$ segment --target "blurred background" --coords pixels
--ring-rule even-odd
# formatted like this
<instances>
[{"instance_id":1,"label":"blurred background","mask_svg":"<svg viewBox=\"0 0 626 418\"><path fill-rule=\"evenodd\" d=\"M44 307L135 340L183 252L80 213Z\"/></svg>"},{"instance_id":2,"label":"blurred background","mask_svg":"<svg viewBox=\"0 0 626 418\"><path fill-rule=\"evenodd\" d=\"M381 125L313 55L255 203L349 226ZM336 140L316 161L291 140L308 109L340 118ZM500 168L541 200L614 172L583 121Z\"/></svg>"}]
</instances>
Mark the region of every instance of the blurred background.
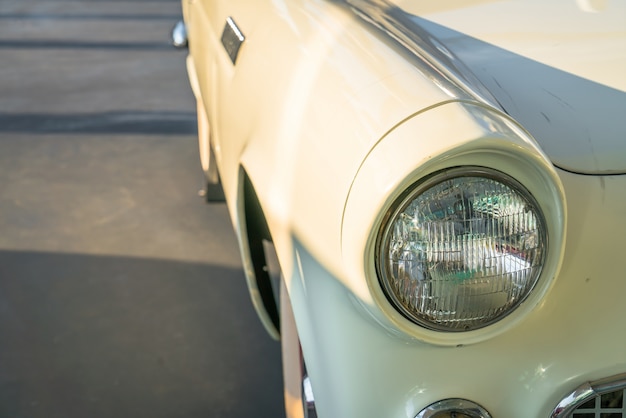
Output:
<instances>
[{"instance_id":1,"label":"blurred background","mask_svg":"<svg viewBox=\"0 0 626 418\"><path fill-rule=\"evenodd\" d=\"M176 50L168 44L171 27L182 17L178 0L0 0L0 417L67 417L283 417L282 384L279 345L265 333L251 306L232 229L224 203L208 205L198 195L202 177L197 150L195 104L187 79L185 65L186 50Z\"/></svg>"}]
</instances>

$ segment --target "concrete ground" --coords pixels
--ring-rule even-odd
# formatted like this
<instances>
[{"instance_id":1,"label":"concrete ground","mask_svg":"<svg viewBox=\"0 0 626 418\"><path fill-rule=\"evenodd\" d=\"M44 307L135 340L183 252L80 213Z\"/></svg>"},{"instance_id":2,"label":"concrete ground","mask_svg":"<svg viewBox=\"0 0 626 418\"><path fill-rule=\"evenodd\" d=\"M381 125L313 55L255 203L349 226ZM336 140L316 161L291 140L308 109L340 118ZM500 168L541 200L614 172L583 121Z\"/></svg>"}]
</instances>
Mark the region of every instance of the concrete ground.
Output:
<instances>
[{"instance_id":1,"label":"concrete ground","mask_svg":"<svg viewBox=\"0 0 626 418\"><path fill-rule=\"evenodd\" d=\"M181 14L178 0L0 0L0 418L157 417L282 417L283 413L279 345L266 335L252 309L241 268L235 239L224 204L206 205L198 195L202 180L196 146L195 104L185 74L185 53L169 46L169 31Z\"/></svg>"}]
</instances>

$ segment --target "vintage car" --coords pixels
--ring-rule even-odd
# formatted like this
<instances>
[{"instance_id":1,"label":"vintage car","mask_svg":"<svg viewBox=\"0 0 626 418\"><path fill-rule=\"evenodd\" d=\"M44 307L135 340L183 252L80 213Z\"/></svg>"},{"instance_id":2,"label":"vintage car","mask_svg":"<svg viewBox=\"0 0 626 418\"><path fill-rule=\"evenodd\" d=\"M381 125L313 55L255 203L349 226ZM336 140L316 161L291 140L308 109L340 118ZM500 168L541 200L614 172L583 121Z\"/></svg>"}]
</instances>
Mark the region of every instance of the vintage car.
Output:
<instances>
[{"instance_id":1,"label":"vintage car","mask_svg":"<svg viewBox=\"0 0 626 418\"><path fill-rule=\"evenodd\" d=\"M626 257L626 2L605 0L436 0L182 0L184 20L174 30L176 42L189 48L187 64L190 83L197 100L200 158L207 178L207 200L225 199L239 243L252 301L270 335L282 340L287 416L333 418L433 418L626 417L626 269L620 258Z\"/></svg>"}]
</instances>

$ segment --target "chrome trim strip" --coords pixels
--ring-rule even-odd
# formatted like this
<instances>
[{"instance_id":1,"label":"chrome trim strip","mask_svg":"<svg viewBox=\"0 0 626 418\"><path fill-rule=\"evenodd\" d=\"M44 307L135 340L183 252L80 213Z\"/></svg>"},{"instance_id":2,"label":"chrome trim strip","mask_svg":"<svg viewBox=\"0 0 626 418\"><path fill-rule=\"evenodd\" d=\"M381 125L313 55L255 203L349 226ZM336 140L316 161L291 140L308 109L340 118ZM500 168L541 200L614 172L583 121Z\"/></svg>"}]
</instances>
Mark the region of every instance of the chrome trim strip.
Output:
<instances>
[{"instance_id":1,"label":"chrome trim strip","mask_svg":"<svg viewBox=\"0 0 626 418\"><path fill-rule=\"evenodd\" d=\"M581 385L572 392L563 398L551 413L550 418L566 418L578 407L593 398L600 395L626 388L626 373L622 373L617 375L592 382L588 382Z\"/></svg>"},{"instance_id":2,"label":"chrome trim strip","mask_svg":"<svg viewBox=\"0 0 626 418\"><path fill-rule=\"evenodd\" d=\"M434 403L421 411L415 418L436 418L442 413L448 413L452 418L454 413L459 414L459 413L472 418L491 418L490 413L476 403L463 399L446 399Z\"/></svg>"},{"instance_id":3,"label":"chrome trim strip","mask_svg":"<svg viewBox=\"0 0 626 418\"><path fill-rule=\"evenodd\" d=\"M229 56L233 65L235 65L241 45L245 41L245 37L239 28L231 17L227 17L225 25L222 33L221 40L222 44Z\"/></svg>"}]
</instances>

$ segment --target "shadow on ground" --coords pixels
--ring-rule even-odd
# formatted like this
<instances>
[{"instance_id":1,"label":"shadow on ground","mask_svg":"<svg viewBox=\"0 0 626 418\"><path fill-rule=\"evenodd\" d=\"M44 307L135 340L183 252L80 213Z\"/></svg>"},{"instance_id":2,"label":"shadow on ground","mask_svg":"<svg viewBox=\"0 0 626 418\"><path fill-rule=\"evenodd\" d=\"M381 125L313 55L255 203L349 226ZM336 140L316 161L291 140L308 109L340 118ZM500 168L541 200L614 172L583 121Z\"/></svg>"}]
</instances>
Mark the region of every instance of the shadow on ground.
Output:
<instances>
[{"instance_id":1,"label":"shadow on ground","mask_svg":"<svg viewBox=\"0 0 626 418\"><path fill-rule=\"evenodd\" d=\"M276 343L265 334L261 326L250 326L251 321L258 321L251 306L241 270L208 265L163 260L53 253L0 251L0 417L188 417L235 417L266 416L281 417L282 392L279 366L271 369L272 376L254 374L256 361L280 364ZM277 395L270 399L267 392ZM267 390L267 384L277 386Z\"/></svg>"}]
</instances>

